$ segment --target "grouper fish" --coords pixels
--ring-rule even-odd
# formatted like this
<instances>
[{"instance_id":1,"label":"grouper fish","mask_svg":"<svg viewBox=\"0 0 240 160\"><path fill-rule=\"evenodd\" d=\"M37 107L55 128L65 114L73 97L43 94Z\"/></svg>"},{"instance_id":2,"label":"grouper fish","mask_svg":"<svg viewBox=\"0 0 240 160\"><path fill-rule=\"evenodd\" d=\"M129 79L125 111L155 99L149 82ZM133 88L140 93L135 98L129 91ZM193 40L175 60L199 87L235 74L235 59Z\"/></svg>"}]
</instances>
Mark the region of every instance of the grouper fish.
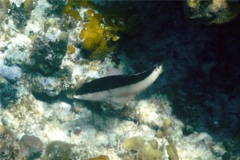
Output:
<instances>
[{"instance_id":1,"label":"grouper fish","mask_svg":"<svg viewBox=\"0 0 240 160\"><path fill-rule=\"evenodd\" d=\"M152 84L159 76L162 72L163 71L162 66L163 65L155 65L155 66L145 71L136 74L130 75L116 75L108 76L94 80L84 84L77 90L75 92L74 98L82 100L95 101L103 101L112 103L114 105L123 105L133 99L136 94L140 93Z\"/></svg>"}]
</instances>

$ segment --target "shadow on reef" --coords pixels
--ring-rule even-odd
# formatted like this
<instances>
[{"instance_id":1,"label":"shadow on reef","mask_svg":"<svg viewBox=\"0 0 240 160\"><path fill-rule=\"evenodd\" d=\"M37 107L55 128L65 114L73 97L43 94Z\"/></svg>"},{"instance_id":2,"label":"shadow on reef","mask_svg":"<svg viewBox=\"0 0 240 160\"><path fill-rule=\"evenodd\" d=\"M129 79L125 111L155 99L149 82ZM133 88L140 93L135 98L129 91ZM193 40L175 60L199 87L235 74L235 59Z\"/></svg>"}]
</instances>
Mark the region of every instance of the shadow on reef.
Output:
<instances>
[{"instance_id":1,"label":"shadow on reef","mask_svg":"<svg viewBox=\"0 0 240 160\"><path fill-rule=\"evenodd\" d=\"M153 64L165 59L164 64L165 71L157 82L158 84L153 92L160 92L167 95L173 109L173 114L183 121L185 125L184 134L189 135L195 131L200 132L208 132L217 141L223 142L226 150L235 156L240 156L240 152L235 148L239 148L240 114L240 98L239 94L240 90L240 57L239 53L240 49L240 32L239 28L240 20L240 16L230 22L219 25L213 24L211 25L201 24L196 21L188 19L184 13L183 8L180 2L143 2L134 6L135 12L140 18L137 19L138 23L138 29L131 35L123 35L120 41L121 51L127 53L126 56L130 59L129 64L137 70L142 70L142 66L146 68ZM141 10L141 6L145 7L144 11Z\"/></svg>"},{"instance_id":2,"label":"shadow on reef","mask_svg":"<svg viewBox=\"0 0 240 160\"><path fill-rule=\"evenodd\" d=\"M4 109L5 108L9 105L7 104L13 103L17 100L16 91L17 91L15 86L14 83L16 82L10 82L5 79L4 79L0 77L0 102Z\"/></svg>"},{"instance_id":3,"label":"shadow on reef","mask_svg":"<svg viewBox=\"0 0 240 160\"><path fill-rule=\"evenodd\" d=\"M68 98L65 94L66 93L62 93L56 96L50 96L44 93L42 93L32 92L33 96L38 100L45 102L49 104L53 104L57 101L62 101L72 105L73 106L74 106L73 103L75 102L79 102L85 107L93 113L99 115L100 115L103 117L119 117L119 119L122 119L129 120L129 117L124 116L124 114L119 114L119 110L114 109L112 105L107 103L99 102L94 102L82 100L76 100ZM78 111L75 107L71 107L73 108L71 110L76 113L78 113ZM136 120L130 119L134 121Z\"/></svg>"}]
</instances>

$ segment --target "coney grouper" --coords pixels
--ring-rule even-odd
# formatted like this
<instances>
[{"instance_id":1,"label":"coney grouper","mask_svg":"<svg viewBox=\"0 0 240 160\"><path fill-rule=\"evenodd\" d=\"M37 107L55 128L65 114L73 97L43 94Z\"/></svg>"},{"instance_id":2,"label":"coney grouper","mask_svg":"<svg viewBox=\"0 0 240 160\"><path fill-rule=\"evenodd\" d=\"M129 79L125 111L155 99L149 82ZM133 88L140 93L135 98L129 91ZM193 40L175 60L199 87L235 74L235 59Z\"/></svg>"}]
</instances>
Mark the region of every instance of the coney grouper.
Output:
<instances>
[{"instance_id":1,"label":"coney grouper","mask_svg":"<svg viewBox=\"0 0 240 160\"><path fill-rule=\"evenodd\" d=\"M128 102L133 99L136 94L140 93L152 84L159 76L162 72L162 66L156 65L155 66L143 72L131 75L116 75L108 76L91 81L82 85L75 93L74 98L82 100L95 101L102 101L109 102L114 105L121 106L122 106Z\"/></svg>"}]
</instances>

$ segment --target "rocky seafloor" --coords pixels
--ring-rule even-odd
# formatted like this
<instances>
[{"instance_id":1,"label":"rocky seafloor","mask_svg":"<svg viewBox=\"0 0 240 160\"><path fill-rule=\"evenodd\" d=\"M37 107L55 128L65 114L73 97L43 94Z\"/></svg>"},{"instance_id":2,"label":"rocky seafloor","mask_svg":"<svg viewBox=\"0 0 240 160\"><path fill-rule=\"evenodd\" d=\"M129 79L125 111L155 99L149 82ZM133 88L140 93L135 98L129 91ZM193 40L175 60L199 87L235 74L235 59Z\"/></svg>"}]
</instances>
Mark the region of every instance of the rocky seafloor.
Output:
<instances>
[{"instance_id":1,"label":"rocky seafloor","mask_svg":"<svg viewBox=\"0 0 240 160\"><path fill-rule=\"evenodd\" d=\"M51 160L168 160L240 160L239 146L240 142L240 83L240 18L238 14L240 10L240 2L223 0L203 1L151 1L92 1L62 0L58 1L50 0L0 0L0 120L0 160L32 160L36 159ZM85 83L95 79L111 75L140 73L156 64L162 64L164 69L159 78L148 88L126 104L123 109L117 109L108 102L94 102L74 99L74 93Z\"/></svg>"}]
</instances>

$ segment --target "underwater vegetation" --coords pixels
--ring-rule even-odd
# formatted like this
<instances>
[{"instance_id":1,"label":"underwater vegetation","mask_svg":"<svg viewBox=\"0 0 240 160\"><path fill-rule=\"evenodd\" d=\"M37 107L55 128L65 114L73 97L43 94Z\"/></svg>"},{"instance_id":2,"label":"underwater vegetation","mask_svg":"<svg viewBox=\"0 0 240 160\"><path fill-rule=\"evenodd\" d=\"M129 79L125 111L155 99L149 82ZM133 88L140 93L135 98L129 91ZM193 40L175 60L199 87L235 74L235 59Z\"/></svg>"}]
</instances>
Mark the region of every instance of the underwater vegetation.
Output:
<instances>
[{"instance_id":1,"label":"underwater vegetation","mask_svg":"<svg viewBox=\"0 0 240 160\"><path fill-rule=\"evenodd\" d=\"M140 150L143 146L145 141L143 139L141 136L135 136L137 137L128 138L130 139L125 139L123 143L122 144L124 149L128 150L132 150L136 151Z\"/></svg>"},{"instance_id":2,"label":"underwater vegetation","mask_svg":"<svg viewBox=\"0 0 240 160\"><path fill-rule=\"evenodd\" d=\"M208 1L202 0L186 0L188 1L184 1L184 6L185 12L188 17L192 19L195 19L203 23L210 24L214 23L216 24L220 24L228 22L234 19L240 12L240 3L239 1L221 0L212 0Z\"/></svg>"}]
</instances>

